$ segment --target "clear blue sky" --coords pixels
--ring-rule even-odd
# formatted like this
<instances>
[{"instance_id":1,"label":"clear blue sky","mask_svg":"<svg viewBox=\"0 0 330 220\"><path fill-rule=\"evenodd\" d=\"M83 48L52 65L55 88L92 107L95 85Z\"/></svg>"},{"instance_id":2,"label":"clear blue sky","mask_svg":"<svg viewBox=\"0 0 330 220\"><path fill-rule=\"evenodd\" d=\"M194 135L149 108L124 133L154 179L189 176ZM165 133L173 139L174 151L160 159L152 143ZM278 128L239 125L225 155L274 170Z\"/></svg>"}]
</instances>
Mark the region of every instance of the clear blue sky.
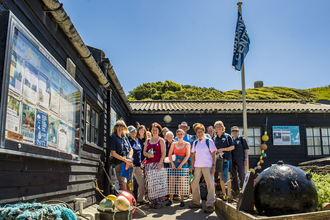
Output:
<instances>
[{"instance_id":1,"label":"clear blue sky","mask_svg":"<svg viewBox=\"0 0 330 220\"><path fill-rule=\"evenodd\" d=\"M60 0L81 36L86 44L103 50L110 60L126 94L142 83L171 80L182 85L193 85L203 87L213 87L222 91L241 89L241 74L235 72L231 66L235 29L237 17L237 1L227 0ZM245 60L245 66L246 88L252 88L255 81L262 80L267 87L280 86L304 89L330 85L329 61L330 57L330 0L312 0L251 0L243 1L242 10L243 18L247 27L251 43L249 52Z\"/></svg>"}]
</instances>

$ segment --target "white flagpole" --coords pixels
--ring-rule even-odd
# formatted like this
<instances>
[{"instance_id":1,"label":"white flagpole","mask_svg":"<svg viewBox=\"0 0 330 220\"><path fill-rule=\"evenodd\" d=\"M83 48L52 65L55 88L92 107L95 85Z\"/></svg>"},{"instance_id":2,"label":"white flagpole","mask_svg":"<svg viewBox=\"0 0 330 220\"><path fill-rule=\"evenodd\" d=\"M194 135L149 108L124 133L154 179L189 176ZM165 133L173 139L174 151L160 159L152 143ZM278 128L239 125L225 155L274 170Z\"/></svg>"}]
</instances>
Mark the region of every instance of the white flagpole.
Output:
<instances>
[{"instance_id":1,"label":"white flagpole","mask_svg":"<svg viewBox=\"0 0 330 220\"><path fill-rule=\"evenodd\" d=\"M244 60L241 67L241 71L242 89L242 94L243 112L243 125L244 137L246 141L248 140L247 137L247 117L246 100L245 83L245 77ZM242 10L241 8L242 2L238 2L237 5L238 5L238 9L242 16ZM249 159L247 162L247 166L245 168L245 174L249 169Z\"/></svg>"}]
</instances>

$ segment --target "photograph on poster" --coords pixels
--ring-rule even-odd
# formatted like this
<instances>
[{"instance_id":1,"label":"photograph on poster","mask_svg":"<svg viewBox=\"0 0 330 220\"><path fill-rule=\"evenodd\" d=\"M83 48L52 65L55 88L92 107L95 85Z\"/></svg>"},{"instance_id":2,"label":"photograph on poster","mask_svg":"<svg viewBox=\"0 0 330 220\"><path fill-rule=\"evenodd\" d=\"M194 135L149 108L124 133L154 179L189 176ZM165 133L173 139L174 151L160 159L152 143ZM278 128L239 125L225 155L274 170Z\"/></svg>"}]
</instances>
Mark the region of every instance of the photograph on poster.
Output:
<instances>
[{"instance_id":1,"label":"photograph on poster","mask_svg":"<svg viewBox=\"0 0 330 220\"><path fill-rule=\"evenodd\" d=\"M35 145L43 147L47 147L47 140L48 122L48 114L40 110L37 110L36 121L36 126L35 131L36 129L35 136Z\"/></svg>"},{"instance_id":2,"label":"photograph on poster","mask_svg":"<svg viewBox=\"0 0 330 220\"><path fill-rule=\"evenodd\" d=\"M11 132L19 133L19 129L20 119L19 117L20 101L16 99L11 96L8 96L7 110L6 125L6 130L13 131Z\"/></svg>"},{"instance_id":3,"label":"photograph on poster","mask_svg":"<svg viewBox=\"0 0 330 220\"><path fill-rule=\"evenodd\" d=\"M28 62L32 64L35 68L38 68L39 62L39 58L38 54L41 53L35 49L33 45L29 44L28 43L27 58Z\"/></svg>"},{"instance_id":4,"label":"photograph on poster","mask_svg":"<svg viewBox=\"0 0 330 220\"><path fill-rule=\"evenodd\" d=\"M39 72L38 89L38 99L39 105L47 109L49 109L49 105L50 91L49 79L43 72Z\"/></svg>"},{"instance_id":5,"label":"photograph on poster","mask_svg":"<svg viewBox=\"0 0 330 220\"><path fill-rule=\"evenodd\" d=\"M9 89L16 93L16 94L21 95L22 85L23 65L24 59L20 56L13 50L12 52L10 70Z\"/></svg>"},{"instance_id":6,"label":"photograph on poster","mask_svg":"<svg viewBox=\"0 0 330 220\"><path fill-rule=\"evenodd\" d=\"M24 79L23 92L24 98L34 104L37 103L37 90L38 76L38 72L36 68L31 64L29 62L25 62L24 75Z\"/></svg>"},{"instance_id":7,"label":"photograph on poster","mask_svg":"<svg viewBox=\"0 0 330 220\"><path fill-rule=\"evenodd\" d=\"M53 64L50 64L48 60L47 60L43 57L41 57L40 64L40 69L43 73L47 75L47 77L50 77L51 73L51 67L49 67Z\"/></svg>"},{"instance_id":8,"label":"photograph on poster","mask_svg":"<svg viewBox=\"0 0 330 220\"><path fill-rule=\"evenodd\" d=\"M49 114L48 123L47 141L47 145L54 148L57 148L58 142L58 134L59 120L54 117L50 115Z\"/></svg>"},{"instance_id":9,"label":"photograph on poster","mask_svg":"<svg viewBox=\"0 0 330 220\"><path fill-rule=\"evenodd\" d=\"M68 101L69 87L69 83L67 79L66 79L63 75L61 79L60 96L60 116L64 121L68 121L68 105L69 105Z\"/></svg>"},{"instance_id":10,"label":"photograph on poster","mask_svg":"<svg viewBox=\"0 0 330 220\"><path fill-rule=\"evenodd\" d=\"M29 143L33 143L34 139L35 127L35 108L34 108L30 106L25 103L22 104L22 109L21 128L21 133L23 136L23 140Z\"/></svg>"},{"instance_id":11,"label":"photograph on poster","mask_svg":"<svg viewBox=\"0 0 330 220\"><path fill-rule=\"evenodd\" d=\"M50 105L49 109L53 111L53 112L57 114L59 113L60 97L60 88L59 86L60 76L56 71L52 70L50 88Z\"/></svg>"},{"instance_id":12,"label":"photograph on poster","mask_svg":"<svg viewBox=\"0 0 330 220\"><path fill-rule=\"evenodd\" d=\"M67 124L61 121L60 122L58 131L59 137L59 139L58 150L62 151L67 152L68 148L67 150L68 137L68 133L67 128L68 130Z\"/></svg>"},{"instance_id":13,"label":"photograph on poster","mask_svg":"<svg viewBox=\"0 0 330 220\"><path fill-rule=\"evenodd\" d=\"M16 29L15 28L15 32L13 40L13 49L18 53L24 58L26 57L27 45L28 42L26 38Z\"/></svg>"},{"instance_id":14,"label":"photograph on poster","mask_svg":"<svg viewBox=\"0 0 330 220\"><path fill-rule=\"evenodd\" d=\"M76 129L74 127L68 126L68 143L67 152L69 153L78 155L79 151L79 145L78 145L75 143L76 141L76 137L75 139L76 133Z\"/></svg>"}]
</instances>

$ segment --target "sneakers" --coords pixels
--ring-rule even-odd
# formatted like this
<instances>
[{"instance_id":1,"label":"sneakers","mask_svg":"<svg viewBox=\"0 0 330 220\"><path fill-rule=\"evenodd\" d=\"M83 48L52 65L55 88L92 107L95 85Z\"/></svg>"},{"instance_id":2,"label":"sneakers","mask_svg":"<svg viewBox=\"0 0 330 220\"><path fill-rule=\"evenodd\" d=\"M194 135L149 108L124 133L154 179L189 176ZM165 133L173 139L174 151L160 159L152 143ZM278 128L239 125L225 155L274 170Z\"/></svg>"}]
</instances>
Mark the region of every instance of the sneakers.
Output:
<instances>
[{"instance_id":1,"label":"sneakers","mask_svg":"<svg viewBox=\"0 0 330 220\"><path fill-rule=\"evenodd\" d=\"M185 206L184 202L181 202L180 205L180 207L184 207Z\"/></svg>"},{"instance_id":2,"label":"sneakers","mask_svg":"<svg viewBox=\"0 0 330 220\"><path fill-rule=\"evenodd\" d=\"M189 207L192 208L202 208L202 204L198 204L192 203L194 204L190 204Z\"/></svg>"},{"instance_id":3,"label":"sneakers","mask_svg":"<svg viewBox=\"0 0 330 220\"><path fill-rule=\"evenodd\" d=\"M171 206L173 203L170 199L168 203L166 203L166 206Z\"/></svg>"},{"instance_id":4,"label":"sneakers","mask_svg":"<svg viewBox=\"0 0 330 220\"><path fill-rule=\"evenodd\" d=\"M209 206L205 209L204 210L205 213L210 213L214 212L215 208L214 206Z\"/></svg>"},{"instance_id":5,"label":"sneakers","mask_svg":"<svg viewBox=\"0 0 330 220\"><path fill-rule=\"evenodd\" d=\"M159 209L163 206L159 203L157 203L154 208L157 209Z\"/></svg>"}]
</instances>

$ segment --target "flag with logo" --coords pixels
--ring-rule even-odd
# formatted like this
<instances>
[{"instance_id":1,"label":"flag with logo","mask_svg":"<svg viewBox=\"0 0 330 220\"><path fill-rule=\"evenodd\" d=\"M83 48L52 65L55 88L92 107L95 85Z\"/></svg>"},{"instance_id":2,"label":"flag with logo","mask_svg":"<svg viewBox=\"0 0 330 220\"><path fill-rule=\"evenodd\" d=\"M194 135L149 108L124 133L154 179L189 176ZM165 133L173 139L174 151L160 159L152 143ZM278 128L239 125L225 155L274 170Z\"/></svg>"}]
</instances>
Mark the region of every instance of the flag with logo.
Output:
<instances>
[{"instance_id":1,"label":"flag with logo","mask_svg":"<svg viewBox=\"0 0 330 220\"><path fill-rule=\"evenodd\" d=\"M234 48L232 66L238 71L240 71L245 57L249 50L249 47L250 41L246 27L241 14L242 13L238 12L238 16L235 34Z\"/></svg>"}]
</instances>

